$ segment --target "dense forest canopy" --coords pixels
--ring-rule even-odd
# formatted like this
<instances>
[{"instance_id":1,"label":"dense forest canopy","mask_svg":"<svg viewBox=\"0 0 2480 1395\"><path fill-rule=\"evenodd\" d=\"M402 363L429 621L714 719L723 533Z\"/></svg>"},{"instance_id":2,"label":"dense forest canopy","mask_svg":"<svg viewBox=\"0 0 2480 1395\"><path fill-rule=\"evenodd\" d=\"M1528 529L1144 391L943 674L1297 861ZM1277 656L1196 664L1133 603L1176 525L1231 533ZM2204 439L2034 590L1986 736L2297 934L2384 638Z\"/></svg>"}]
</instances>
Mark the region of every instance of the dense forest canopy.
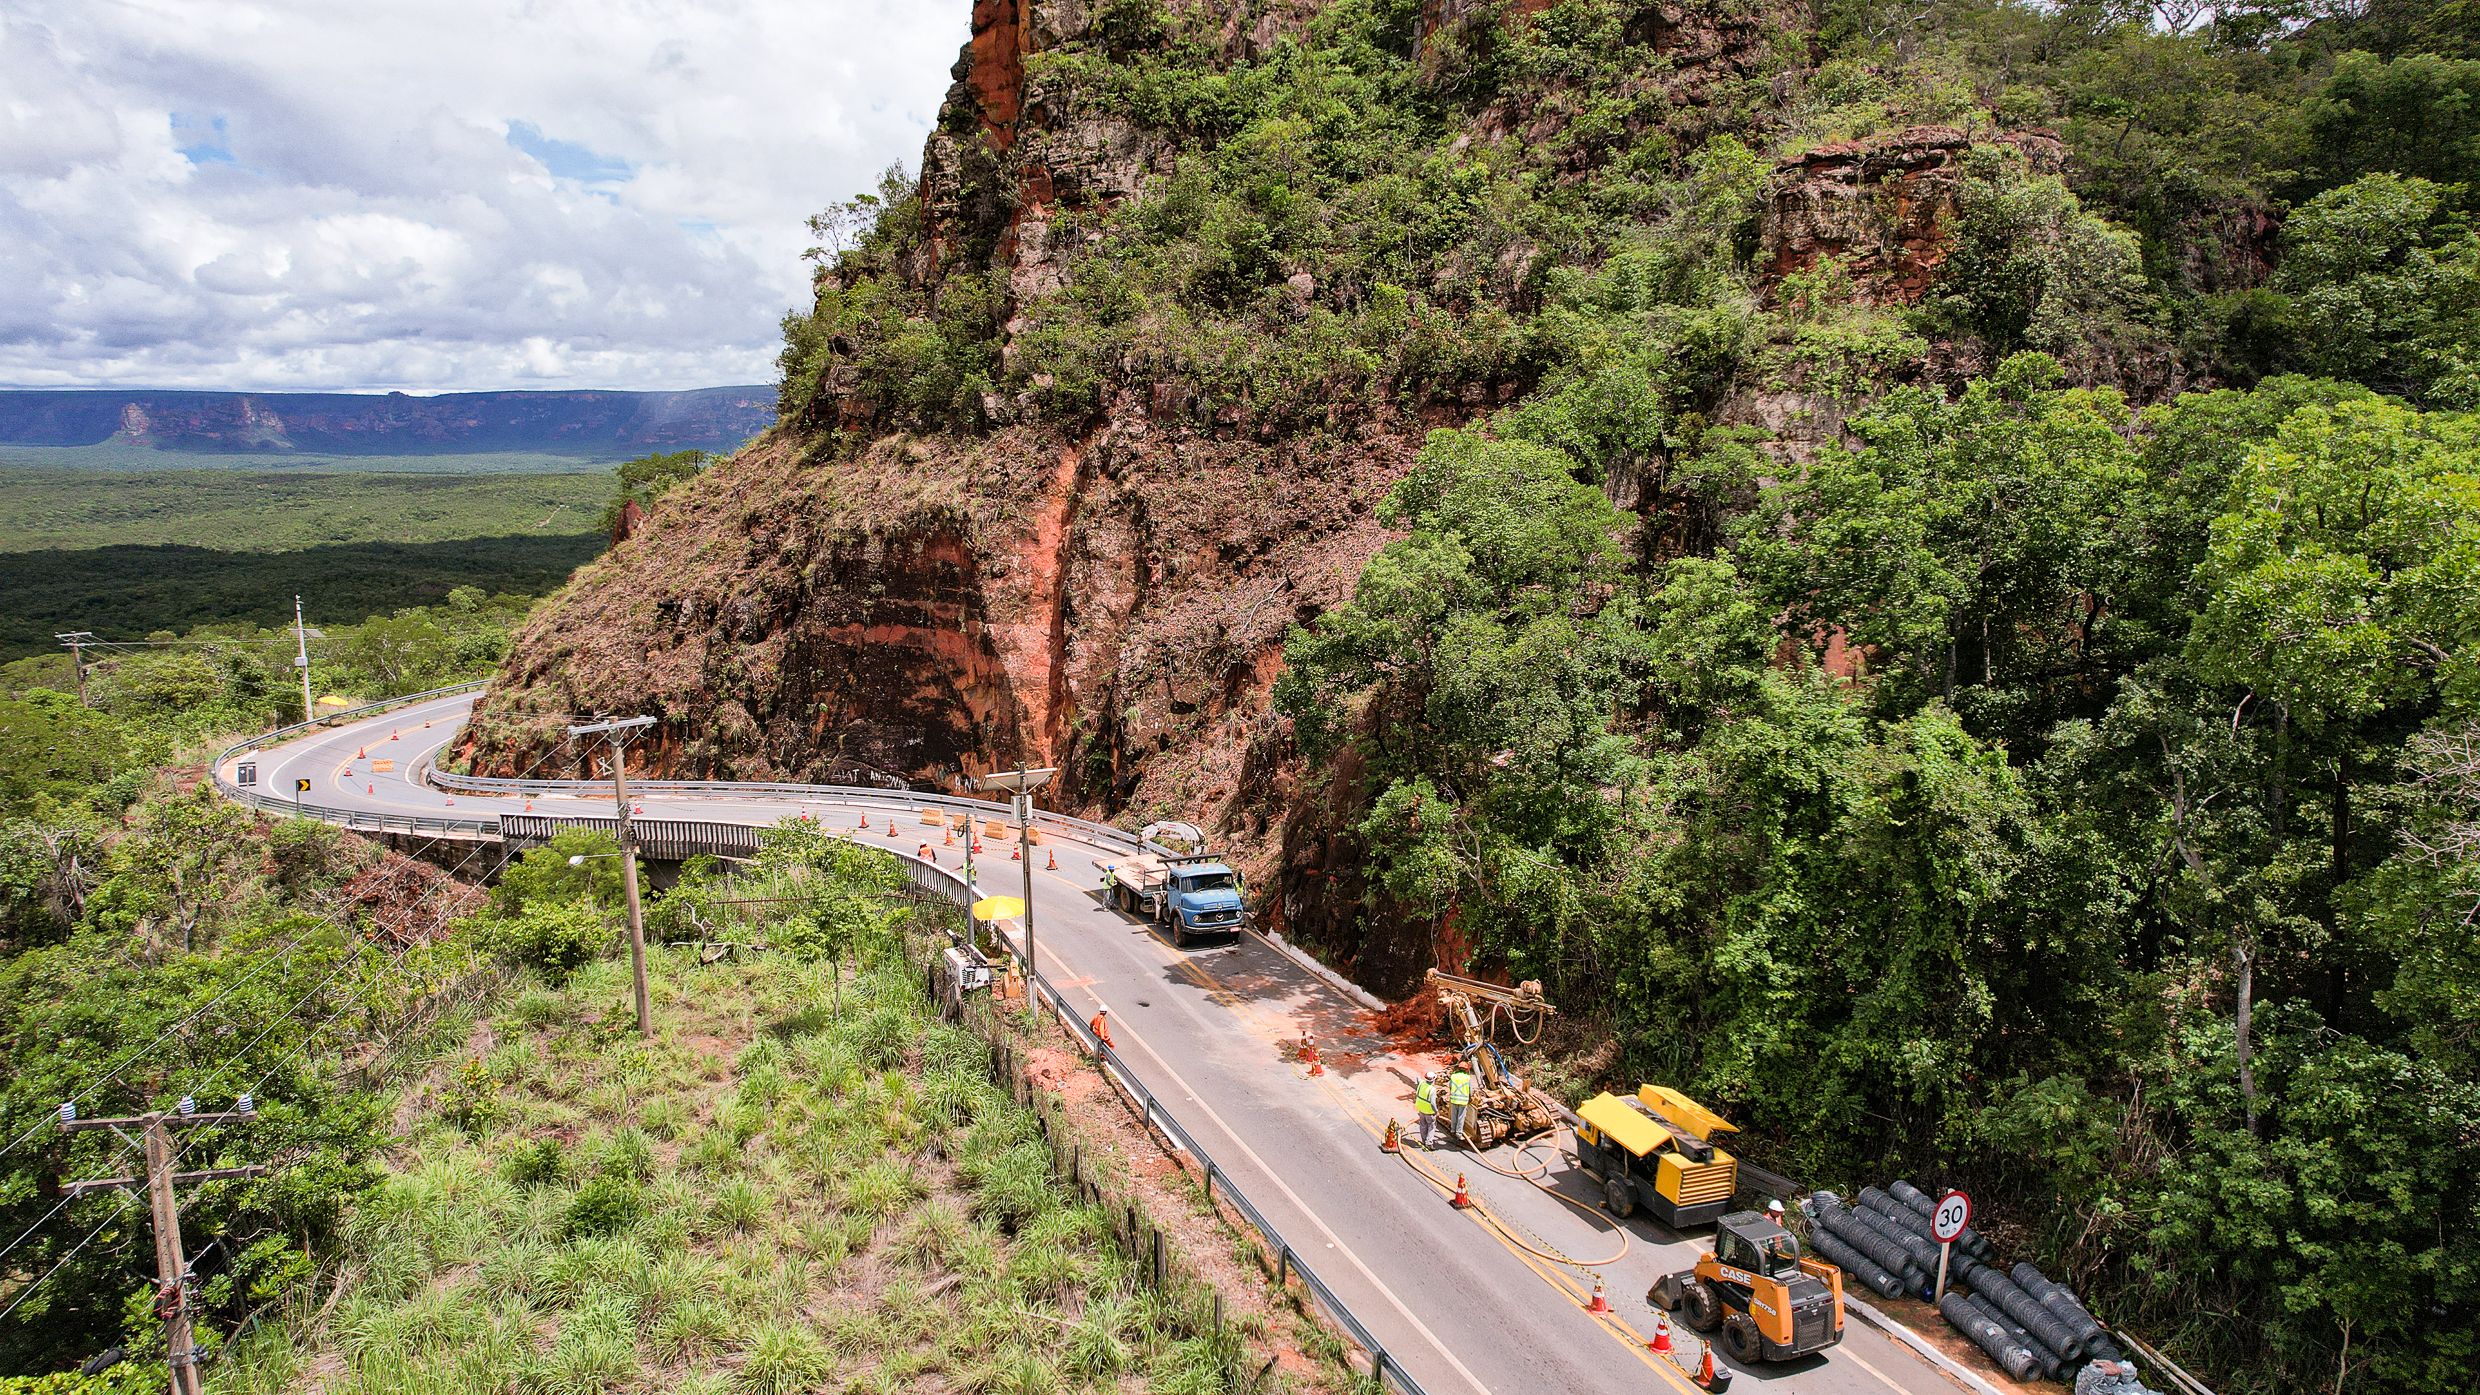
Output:
<instances>
[{"instance_id":1,"label":"dense forest canopy","mask_svg":"<svg viewBox=\"0 0 2480 1395\"><path fill-rule=\"evenodd\" d=\"M832 450L890 430L1081 429L1131 387L1203 431L1279 440L1407 414L1447 421L1381 509L1399 532L1340 606L1292 630L1276 695L1283 750L1327 783L1290 815L1287 850L1343 840L1338 955L1412 933L1549 988L1616 1039L1617 1065L1721 1103L1785 1166L1821 1183L1875 1180L1902 1166L1969 1183L2132 1320L2239 1390L2468 1390L2480 1376L2480 1055L2480 422L2480 4L2380 0L2243 3L1979 0L1452 5L1346 0L1272 40L1236 41L1254 15L1121 0L1075 41L1027 58L1029 107L1160 136L1139 190L1028 189L952 100L943 134L967 153L822 214L816 304L786 321L782 415ZM1823 180L1847 169L1905 184L1934 215L1870 242L1834 222ZM1035 218L1053 285L1006 273Z\"/></svg>"}]
</instances>

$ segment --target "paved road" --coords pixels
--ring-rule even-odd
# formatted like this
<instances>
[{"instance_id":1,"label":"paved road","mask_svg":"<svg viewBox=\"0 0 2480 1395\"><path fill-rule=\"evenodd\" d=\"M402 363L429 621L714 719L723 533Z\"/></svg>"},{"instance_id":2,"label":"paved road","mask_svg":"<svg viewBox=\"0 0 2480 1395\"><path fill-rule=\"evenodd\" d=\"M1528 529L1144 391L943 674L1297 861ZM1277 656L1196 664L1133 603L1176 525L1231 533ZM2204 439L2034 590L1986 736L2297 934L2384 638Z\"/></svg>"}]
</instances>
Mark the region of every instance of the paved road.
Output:
<instances>
[{"instance_id":1,"label":"paved road","mask_svg":"<svg viewBox=\"0 0 2480 1395\"><path fill-rule=\"evenodd\" d=\"M1688 1265L1704 1246L1640 1216L1615 1223L1591 1204L1599 1187L1546 1143L1520 1162L1505 1148L1488 1158L1498 1169L1542 1171L1540 1183L1502 1174L1463 1153L1385 1155L1376 1144L1390 1116L1411 1123L1410 1080L1429 1065L1369 1033L1357 1005L1262 938L1182 951L1102 902L1100 864L1114 853L1055 837L1037 855L1057 854L1059 870L1035 872L1034 923L1043 973L1080 1012L1108 1005L1122 1057L1430 1395L1695 1391L1695 1386L1644 1349L1656 1323L1644 1295L1658 1274ZM470 694L409 707L254 753L257 788L279 795L310 779L304 803L376 813L484 818L526 810L521 797L448 796L411 778L454 734L475 698ZM1805 1361L1742 1369L1735 1388L1799 1395L1952 1395L1959 1383L1856 1316L1839 1346ZM641 816L768 824L802 812L906 856L920 843L921 824L901 795L834 803L712 796L643 798ZM531 798L532 813L608 816L610 796L580 791ZM1310 1080L1292 1060L1291 1047L1306 1027L1315 1029L1330 1073ZM981 869L987 891L1016 895L1022 869L1004 859ZM1452 1177L1460 1171L1496 1223L1447 1204ZM1603 1277L1612 1316L1588 1312L1593 1273ZM958 851L933 849L952 869Z\"/></svg>"}]
</instances>

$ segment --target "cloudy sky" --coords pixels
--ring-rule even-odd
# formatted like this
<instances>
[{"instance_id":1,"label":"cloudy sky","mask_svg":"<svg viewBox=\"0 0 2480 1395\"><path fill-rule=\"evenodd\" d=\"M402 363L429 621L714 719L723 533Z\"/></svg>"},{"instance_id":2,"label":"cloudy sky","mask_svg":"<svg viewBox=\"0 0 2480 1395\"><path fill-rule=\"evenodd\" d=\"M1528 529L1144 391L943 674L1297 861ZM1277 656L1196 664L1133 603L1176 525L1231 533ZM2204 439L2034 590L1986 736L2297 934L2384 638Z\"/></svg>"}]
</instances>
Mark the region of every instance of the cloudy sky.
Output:
<instances>
[{"instance_id":1,"label":"cloudy sky","mask_svg":"<svg viewBox=\"0 0 2480 1395\"><path fill-rule=\"evenodd\" d=\"M913 167L969 25L970 0L9 0L0 7L0 385L443 391L516 387L672 388L771 381L778 318L805 294L805 216L867 187L891 160Z\"/></svg>"}]
</instances>

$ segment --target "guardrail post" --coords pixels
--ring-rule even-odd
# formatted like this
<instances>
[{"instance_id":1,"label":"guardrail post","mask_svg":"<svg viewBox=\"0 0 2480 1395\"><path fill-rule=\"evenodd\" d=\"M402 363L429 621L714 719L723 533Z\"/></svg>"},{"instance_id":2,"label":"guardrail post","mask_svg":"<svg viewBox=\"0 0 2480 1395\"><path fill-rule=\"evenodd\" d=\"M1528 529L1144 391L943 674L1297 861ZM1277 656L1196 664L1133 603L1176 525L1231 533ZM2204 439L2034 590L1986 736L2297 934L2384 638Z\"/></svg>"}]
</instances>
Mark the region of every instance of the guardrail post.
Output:
<instances>
[{"instance_id":1,"label":"guardrail post","mask_svg":"<svg viewBox=\"0 0 2480 1395\"><path fill-rule=\"evenodd\" d=\"M1281 1288L1287 1286L1291 1258L1291 1254L1288 1244L1279 1244L1277 1286Z\"/></svg>"}]
</instances>

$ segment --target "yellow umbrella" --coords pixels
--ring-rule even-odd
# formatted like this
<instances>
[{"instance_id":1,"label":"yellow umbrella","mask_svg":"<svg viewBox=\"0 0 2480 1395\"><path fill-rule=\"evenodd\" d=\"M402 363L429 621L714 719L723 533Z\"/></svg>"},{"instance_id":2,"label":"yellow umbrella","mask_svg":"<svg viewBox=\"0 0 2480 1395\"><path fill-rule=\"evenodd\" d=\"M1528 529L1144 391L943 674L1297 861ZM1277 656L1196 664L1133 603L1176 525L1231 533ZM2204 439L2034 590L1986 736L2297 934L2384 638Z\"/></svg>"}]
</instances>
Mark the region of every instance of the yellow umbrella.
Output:
<instances>
[{"instance_id":1,"label":"yellow umbrella","mask_svg":"<svg viewBox=\"0 0 2480 1395\"><path fill-rule=\"evenodd\" d=\"M983 920L994 920L1014 917L1023 914L1026 904L1019 898L1004 896L991 896L972 904L971 911L973 917Z\"/></svg>"}]
</instances>

